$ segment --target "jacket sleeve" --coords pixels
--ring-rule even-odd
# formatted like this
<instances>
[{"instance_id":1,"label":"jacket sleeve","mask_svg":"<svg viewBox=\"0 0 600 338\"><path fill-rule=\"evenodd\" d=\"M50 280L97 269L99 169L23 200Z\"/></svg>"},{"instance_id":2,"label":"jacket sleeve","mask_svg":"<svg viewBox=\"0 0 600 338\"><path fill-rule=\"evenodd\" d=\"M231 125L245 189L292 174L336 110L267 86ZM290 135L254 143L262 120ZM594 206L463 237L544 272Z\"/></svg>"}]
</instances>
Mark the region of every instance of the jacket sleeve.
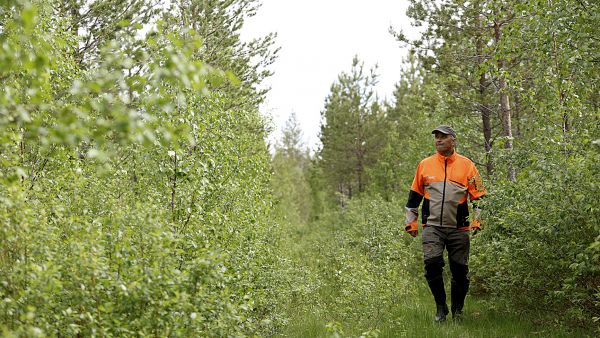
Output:
<instances>
[{"instance_id":1,"label":"jacket sleeve","mask_svg":"<svg viewBox=\"0 0 600 338\"><path fill-rule=\"evenodd\" d=\"M418 209L420 204L423 199L424 191L421 172L421 163L417 168L415 176L409 194L408 201L406 205L406 209L405 230L410 231L418 230Z\"/></svg>"},{"instance_id":2,"label":"jacket sleeve","mask_svg":"<svg viewBox=\"0 0 600 338\"><path fill-rule=\"evenodd\" d=\"M487 192L485 188L481 177L475 165L471 162L471 168L468 175L468 186L467 188L470 200L473 201L480 198L486 194Z\"/></svg>"}]
</instances>

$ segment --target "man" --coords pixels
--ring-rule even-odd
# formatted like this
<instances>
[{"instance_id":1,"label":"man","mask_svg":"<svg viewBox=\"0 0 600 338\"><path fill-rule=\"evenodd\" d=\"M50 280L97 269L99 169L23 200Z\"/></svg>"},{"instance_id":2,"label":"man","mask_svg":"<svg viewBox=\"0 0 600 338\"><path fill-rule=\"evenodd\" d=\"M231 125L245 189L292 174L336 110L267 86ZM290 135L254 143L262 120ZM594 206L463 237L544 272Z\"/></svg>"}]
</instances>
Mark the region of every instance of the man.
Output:
<instances>
[{"instance_id":1,"label":"man","mask_svg":"<svg viewBox=\"0 0 600 338\"><path fill-rule=\"evenodd\" d=\"M442 272L445 264L443 254L445 248L448 252L450 269L452 274L451 287L451 309L453 318L458 319L462 314L464 302L469 286L468 271L468 262L471 230L475 233L480 229L479 208L473 203L473 221L469 223L468 198L473 202L485 195L486 192L477 169L471 160L455 152L456 134L452 128L442 124L431 132L435 135L435 145L437 153L421 161L417 168L406 207L406 231L414 238L418 233L418 209L423 199L422 216L423 232L422 236L425 276L437 306L436 321L441 322L445 321L448 310Z\"/></svg>"}]
</instances>

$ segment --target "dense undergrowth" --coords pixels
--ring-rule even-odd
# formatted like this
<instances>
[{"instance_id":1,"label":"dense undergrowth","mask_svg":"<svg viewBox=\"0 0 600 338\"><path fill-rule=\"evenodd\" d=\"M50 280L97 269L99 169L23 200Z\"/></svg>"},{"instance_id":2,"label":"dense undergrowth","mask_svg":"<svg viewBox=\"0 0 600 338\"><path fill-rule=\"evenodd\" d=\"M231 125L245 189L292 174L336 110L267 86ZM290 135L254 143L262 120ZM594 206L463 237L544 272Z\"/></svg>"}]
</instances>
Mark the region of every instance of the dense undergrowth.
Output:
<instances>
[{"instance_id":1,"label":"dense undergrowth","mask_svg":"<svg viewBox=\"0 0 600 338\"><path fill-rule=\"evenodd\" d=\"M0 328L3 336L33 337L38 336L243 336L270 332L277 297L272 293L275 280L273 249L278 227L272 216L269 154L265 143L266 123L244 92L238 91L239 81L197 59L202 44L196 32L171 26L142 37L136 33L142 28L125 21L113 24L122 29L132 27L131 35L114 33L114 40L98 46L97 62L90 65L76 58L77 39L68 28L69 20L54 14L50 1L20 1L1 7L0 24L0 78L4 81L0 96Z\"/></svg>"},{"instance_id":2,"label":"dense undergrowth","mask_svg":"<svg viewBox=\"0 0 600 338\"><path fill-rule=\"evenodd\" d=\"M558 311L561 322L600 330L600 209L597 202L599 187L595 176L600 172L599 159L600 150L591 148L587 151L579 153L554 152L540 153L537 159L523 168L516 183L502 182L490 185L490 193L486 201L486 231L475 240L475 252L472 262L475 288L479 291L510 301L516 311L544 314L545 320L555 320Z\"/></svg>"},{"instance_id":3,"label":"dense undergrowth","mask_svg":"<svg viewBox=\"0 0 600 338\"><path fill-rule=\"evenodd\" d=\"M530 337L534 336L571 337L593 337L593 330L572 328L559 325L538 308L520 312L506 297L494 297L473 293L467 297L464 320L460 322L449 321L441 325L433 321L435 305L423 275L420 238L413 239L402 232L398 222L401 218L397 201L386 202L379 198L355 199L343 210L333 211L324 215L316 221L304 224L285 224L284 256L287 263L287 283L282 284L282 293L288 301L283 310L287 319L280 329L280 335L295 337ZM472 246L477 255L482 255L485 247L477 238ZM450 276L447 270L445 278L448 292ZM472 270L483 269L480 264Z\"/></svg>"}]
</instances>

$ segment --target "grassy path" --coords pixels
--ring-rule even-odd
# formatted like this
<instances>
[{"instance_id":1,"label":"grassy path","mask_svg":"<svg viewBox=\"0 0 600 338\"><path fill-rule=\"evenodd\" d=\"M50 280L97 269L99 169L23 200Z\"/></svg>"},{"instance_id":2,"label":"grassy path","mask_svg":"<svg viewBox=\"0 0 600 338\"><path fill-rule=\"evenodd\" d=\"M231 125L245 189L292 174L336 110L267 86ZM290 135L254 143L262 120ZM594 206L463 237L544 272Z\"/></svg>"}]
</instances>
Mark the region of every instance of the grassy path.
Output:
<instances>
[{"instance_id":1,"label":"grassy path","mask_svg":"<svg viewBox=\"0 0 600 338\"><path fill-rule=\"evenodd\" d=\"M324 222L317 224L297 226L290 231L286 246L287 259L293 264L296 273L294 287L287 309L288 325L284 328L283 336L292 337L577 337L586 335L548 327L536 327L533 323L536 318L524 318L495 306L493 302L471 296L467 298L465 319L458 324L450 319L444 324L433 323L434 304L421 272L419 242L395 238L396 247L387 246L388 259L374 259L373 249L365 250L365 236L355 232L350 232L339 224L343 220L336 220L330 223ZM399 250L401 256L411 254L408 265L402 265L403 260L388 253ZM385 242L386 234L376 233L373 237Z\"/></svg>"}]
</instances>

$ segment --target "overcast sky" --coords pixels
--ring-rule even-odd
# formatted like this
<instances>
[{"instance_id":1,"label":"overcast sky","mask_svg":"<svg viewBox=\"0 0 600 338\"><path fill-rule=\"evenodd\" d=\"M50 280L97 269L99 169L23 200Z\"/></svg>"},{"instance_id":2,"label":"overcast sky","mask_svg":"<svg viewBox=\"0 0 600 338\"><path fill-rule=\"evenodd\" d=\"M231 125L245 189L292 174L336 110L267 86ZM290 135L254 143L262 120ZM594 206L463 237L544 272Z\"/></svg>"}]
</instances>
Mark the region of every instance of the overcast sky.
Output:
<instances>
[{"instance_id":1,"label":"overcast sky","mask_svg":"<svg viewBox=\"0 0 600 338\"><path fill-rule=\"evenodd\" d=\"M295 112L301 125L306 145L314 150L318 141L320 115L331 85L342 71L349 72L354 54L364 61L366 69L378 65L379 82L377 92L381 98L390 97L395 84L399 79L401 64L406 52L388 31L390 25L397 29L410 30L410 24L405 15L408 0L373 0L369 1L351 0L263 0L257 15L245 21L242 38L246 40L251 37L263 36L269 32L277 32L276 44L282 48L277 60L271 69L275 74L266 81L266 85L272 87L260 111L273 117L273 126L276 130L272 138L278 138L282 128L291 113Z\"/></svg>"}]
</instances>

